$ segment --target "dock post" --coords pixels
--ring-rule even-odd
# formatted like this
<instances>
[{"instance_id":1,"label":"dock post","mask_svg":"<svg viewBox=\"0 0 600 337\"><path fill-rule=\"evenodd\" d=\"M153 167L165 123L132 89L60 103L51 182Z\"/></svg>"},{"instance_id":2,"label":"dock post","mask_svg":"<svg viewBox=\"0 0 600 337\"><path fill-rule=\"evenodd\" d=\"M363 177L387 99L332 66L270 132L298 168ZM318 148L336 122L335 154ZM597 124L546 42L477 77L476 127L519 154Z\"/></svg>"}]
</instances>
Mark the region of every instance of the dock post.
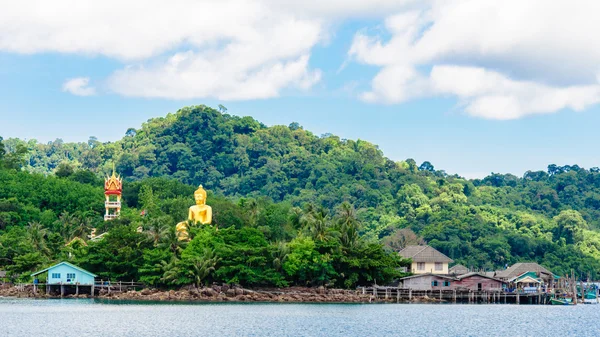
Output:
<instances>
[{"instance_id":1,"label":"dock post","mask_svg":"<svg viewBox=\"0 0 600 337\"><path fill-rule=\"evenodd\" d=\"M439 300L442 301L442 291L440 288L439 295Z\"/></svg>"},{"instance_id":2,"label":"dock post","mask_svg":"<svg viewBox=\"0 0 600 337\"><path fill-rule=\"evenodd\" d=\"M50 286L47 282L46 284L46 295L49 295L50 290Z\"/></svg>"},{"instance_id":3,"label":"dock post","mask_svg":"<svg viewBox=\"0 0 600 337\"><path fill-rule=\"evenodd\" d=\"M457 302L457 298L456 289L454 289L453 292L453 302L455 303Z\"/></svg>"},{"instance_id":4,"label":"dock post","mask_svg":"<svg viewBox=\"0 0 600 337\"><path fill-rule=\"evenodd\" d=\"M397 296L396 294L397 299L397 303L399 303L400 297L400 290L398 287L396 290L397 292Z\"/></svg>"},{"instance_id":5,"label":"dock post","mask_svg":"<svg viewBox=\"0 0 600 337\"><path fill-rule=\"evenodd\" d=\"M61 284L60 288L61 286L61 297L65 296L64 295L64 285Z\"/></svg>"},{"instance_id":6,"label":"dock post","mask_svg":"<svg viewBox=\"0 0 600 337\"><path fill-rule=\"evenodd\" d=\"M362 293L364 296L365 292L365 287L362 287Z\"/></svg>"},{"instance_id":7,"label":"dock post","mask_svg":"<svg viewBox=\"0 0 600 337\"><path fill-rule=\"evenodd\" d=\"M79 286L77 283L76 288L76 294L78 297L79 293Z\"/></svg>"},{"instance_id":8,"label":"dock post","mask_svg":"<svg viewBox=\"0 0 600 337\"><path fill-rule=\"evenodd\" d=\"M94 297L95 295L95 284L92 284L91 287L91 296Z\"/></svg>"},{"instance_id":9,"label":"dock post","mask_svg":"<svg viewBox=\"0 0 600 337\"><path fill-rule=\"evenodd\" d=\"M409 301L412 301L412 289L409 289Z\"/></svg>"},{"instance_id":10,"label":"dock post","mask_svg":"<svg viewBox=\"0 0 600 337\"><path fill-rule=\"evenodd\" d=\"M516 304L520 304L520 297L519 293L516 293Z\"/></svg>"}]
</instances>

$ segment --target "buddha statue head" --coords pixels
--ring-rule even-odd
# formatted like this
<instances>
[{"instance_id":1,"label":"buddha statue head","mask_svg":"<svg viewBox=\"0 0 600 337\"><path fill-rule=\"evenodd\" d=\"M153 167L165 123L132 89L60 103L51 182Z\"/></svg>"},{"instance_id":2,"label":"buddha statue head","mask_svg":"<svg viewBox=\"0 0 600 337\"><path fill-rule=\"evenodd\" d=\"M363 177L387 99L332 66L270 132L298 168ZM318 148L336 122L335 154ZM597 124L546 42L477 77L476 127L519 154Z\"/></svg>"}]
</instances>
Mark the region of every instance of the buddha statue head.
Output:
<instances>
[{"instance_id":1,"label":"buddha statue head","mask_svg":"<svg viewBox=\"0 0 600 337\"><path fill-rule=\"evenodd\" d=\"M194 197L197 205L203 205L206 203L207 193L203 188L201 184L198 189L194 192Z\"/></svg>"}]
</instances>

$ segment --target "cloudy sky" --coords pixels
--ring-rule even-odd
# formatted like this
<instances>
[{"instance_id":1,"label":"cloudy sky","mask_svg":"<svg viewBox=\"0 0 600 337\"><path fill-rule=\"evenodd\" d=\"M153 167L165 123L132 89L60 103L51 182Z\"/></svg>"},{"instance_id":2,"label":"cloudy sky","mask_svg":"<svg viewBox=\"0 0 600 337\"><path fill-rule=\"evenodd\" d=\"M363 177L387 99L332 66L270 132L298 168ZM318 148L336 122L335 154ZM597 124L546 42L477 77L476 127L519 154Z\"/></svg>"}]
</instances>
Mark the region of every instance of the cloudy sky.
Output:
<instances>
[{"instance_id":1,"label":"cloudy sky","mask_svg":"<svg viewBox=\"0 0 600 337\"><path fill-rule=\"evenodd\" d=\"M600 19L600 1L512 1L464 0L424 1L398 0L259 0L85 1L75 0L31 1L0 1L0 136L47 140L84 141L93 135L104 141L119 139L128 127L138 127L142 122L192 104L225 105L232 114L253 116L268 125L298 122L316 134L333 133L345 138L364 139L379 144L387 156L396 160L414 158L418 163L428 159L439 169L469 177L480 177L493 172L521 174L528 169L543 169L549 164L578 164L585 167L600 166L600 152L596 139L600 125Z\"/></svg>"}]
</instances>

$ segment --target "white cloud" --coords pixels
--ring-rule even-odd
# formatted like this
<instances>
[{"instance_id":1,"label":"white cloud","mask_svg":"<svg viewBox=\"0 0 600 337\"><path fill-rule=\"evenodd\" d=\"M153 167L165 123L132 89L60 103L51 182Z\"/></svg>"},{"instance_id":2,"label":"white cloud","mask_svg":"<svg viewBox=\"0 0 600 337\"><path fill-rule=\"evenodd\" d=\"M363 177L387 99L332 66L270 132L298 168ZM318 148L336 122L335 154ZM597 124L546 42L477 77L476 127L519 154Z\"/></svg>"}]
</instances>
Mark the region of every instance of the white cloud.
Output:
<instances>
[{"instance_id":1,"label":"white cloud","mask_svg":"<svg viewBox=\"0 0 600 337\"><path fill-rule=\"evenodd\" d=\"M0 51L31 54L46 52L72 53L113 58L125 63L124 68L109 76L104 86L106 90L129 96L174 98L217 97L221 99L243 99L275 97L285 88L307 89L320 80L320 70L311 68L309 63L311 48L328 38L327 28L334 21L356 15L378 15L410 6L415 0L375 0L371 4L358 0L307 1L303 2L283 0L182 0L164 1L154 0L134 1L25 0L0 3Z\"/></svg>"},{"instance_id":2,"label":"white cloud","mask_svg":"<svg viewBox=\"0 0 600 337\"><path fill-rule=\"evenodd\" d=\"M489 119L513 119L534 114L552 113L562 109L581 110L600 101L600 85L597 77L600 70L600 45L593 43L600 28L600 21L595 18L600 9L600 2L582 1L540 1L447 0L434 2L428 8L406 10L385 19L385 28L391 36L388 40L362 32L356 34L349 54L355 61L382 67L372 81L371 90L361 94L361 98L368 101L394 103L435 95L450 95L458 97L468 114Z\"/></svg>"},{"instance_id":3,"label":"white cloud","mask_svg":"<svg viewBox=\"0 0 600 337\"><path fill-rule=\"evenodd\" d=\"M95 95L96 91L94 87L89 86L90 79L87 77L77 77L79 78L74 78L66 80L63 84L62 90L78 96L88 96Z\"/></svg>"}]
</instances>

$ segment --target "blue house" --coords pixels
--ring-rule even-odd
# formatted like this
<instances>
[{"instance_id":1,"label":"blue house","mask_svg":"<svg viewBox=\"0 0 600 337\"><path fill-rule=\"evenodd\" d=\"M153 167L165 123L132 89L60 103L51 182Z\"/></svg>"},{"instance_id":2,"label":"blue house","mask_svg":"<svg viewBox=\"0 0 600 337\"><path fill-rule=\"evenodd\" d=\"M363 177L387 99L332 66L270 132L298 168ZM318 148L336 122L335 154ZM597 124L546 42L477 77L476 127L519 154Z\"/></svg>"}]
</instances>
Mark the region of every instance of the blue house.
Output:
<instances>
[{"instance_id":1,"label":"blue house","mask_svg":"<svg viewBox=\"0 0 600 337\"><path fill-rule=\"evenodd\" d=\"M46 290L48 294L51 290L52 286L60 286L61 294L62 296L65 292L65 286L76 286L76 294L79 294L79 286L87 286L91 287L91 294L94 294L94 279L97 275L83 269L67 262L62 262L32 274L33 277L46 272L48 273L46 284ZM33 284L37 284L37 277Z\"/></svg>"}]
</instances>

